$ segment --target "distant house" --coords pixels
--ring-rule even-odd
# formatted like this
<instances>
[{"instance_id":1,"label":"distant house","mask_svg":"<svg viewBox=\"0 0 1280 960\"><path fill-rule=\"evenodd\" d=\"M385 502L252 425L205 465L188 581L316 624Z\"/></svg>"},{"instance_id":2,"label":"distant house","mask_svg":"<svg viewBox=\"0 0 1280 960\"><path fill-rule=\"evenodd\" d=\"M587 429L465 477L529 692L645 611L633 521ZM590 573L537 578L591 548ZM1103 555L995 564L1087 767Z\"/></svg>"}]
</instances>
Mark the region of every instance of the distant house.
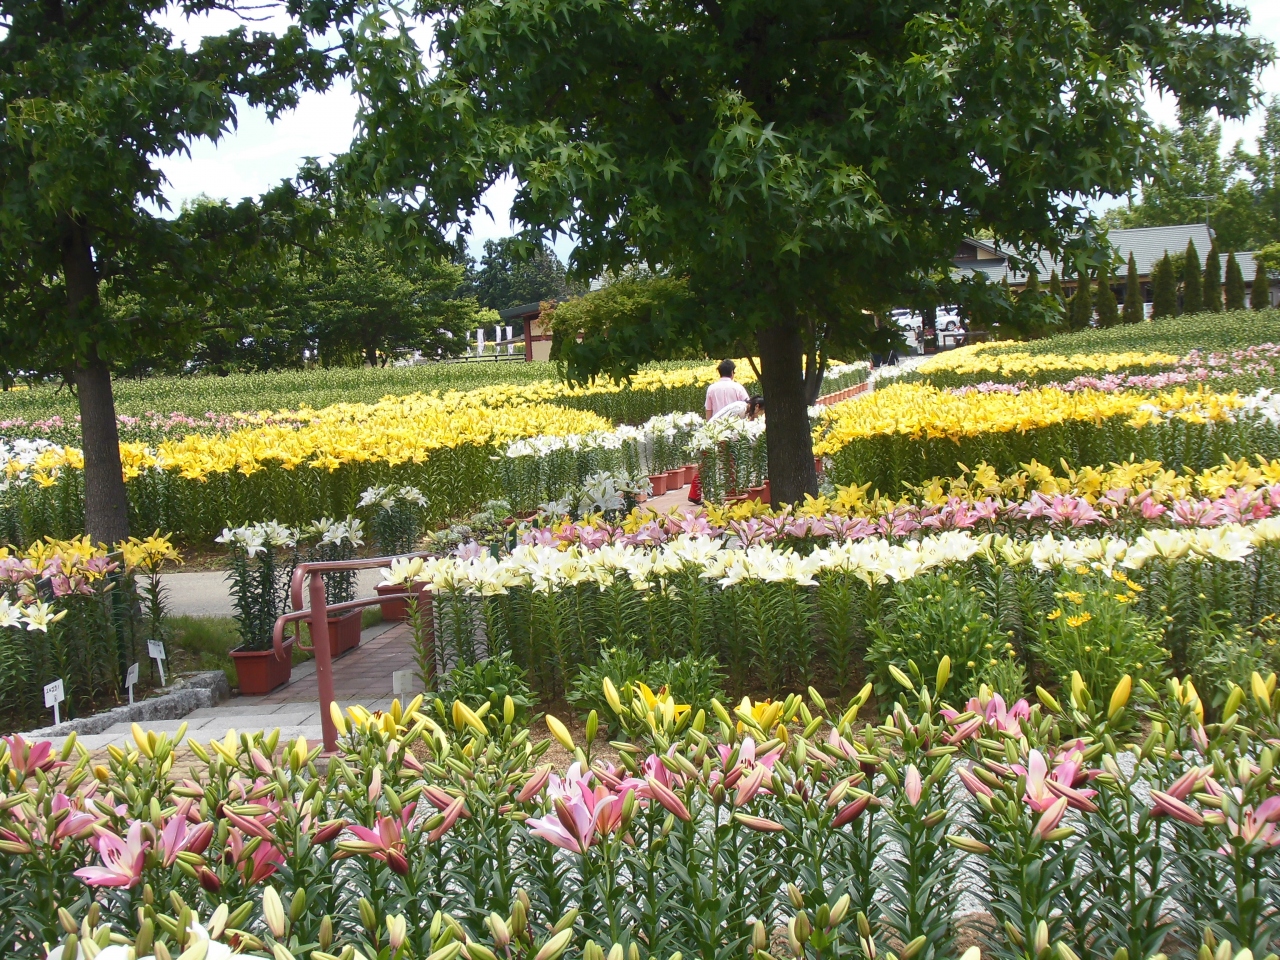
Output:
<instances>
[{"instance_id":1,"label":"distant house","mask_svg":"<svg viewBox=\"0 0 1280 960\"><path fill-rule=\"evenodd\" d=\"M1183 253L1189 241L1193 241L1201 257L1205 257L1210 247L1213 235L1209 225L1199 223L1172 226L1110 230L1108 240L1121 259L1114 280L1117 297L1122 303L1127 279L1129 253L1133 254L1145 302L1150 303L1152 299L1150 280L1152 268L1165 254L1176 255ZM1008 264L1009 252L986 240L968 239L961 243L952 262L962 272L972 273L981 272L996 284L1006 279L1012 288L1021 289L1027 281L1029 274L1012 269ZM1074 280L1062 277L1062 263L1042 253L1034 263L1042 287L1047 282L1052 270L1057 270L1067 294L1073 292ZM1248 297L1251 292L1256 270L1252 252L1236 252L1236 258L1244 277ZM1280 281L1271 280L1269 293L1272 305L1280 304ZM1221 253L1221 276L1225 279L1227 253Z\"/></svg>"},{"instance_id":2,"label":"distant house","mask_svg":"<svg viewBox=\"0 0 1280 960\"><path fill-rule=\"evenodd\" d=\"M524 355L527 362L549 360L552 343L552 333L541 317L541 303L533 302L498 311L500 319L507 324L522 324L525 347Z\"/></svg>"}]
</instances>

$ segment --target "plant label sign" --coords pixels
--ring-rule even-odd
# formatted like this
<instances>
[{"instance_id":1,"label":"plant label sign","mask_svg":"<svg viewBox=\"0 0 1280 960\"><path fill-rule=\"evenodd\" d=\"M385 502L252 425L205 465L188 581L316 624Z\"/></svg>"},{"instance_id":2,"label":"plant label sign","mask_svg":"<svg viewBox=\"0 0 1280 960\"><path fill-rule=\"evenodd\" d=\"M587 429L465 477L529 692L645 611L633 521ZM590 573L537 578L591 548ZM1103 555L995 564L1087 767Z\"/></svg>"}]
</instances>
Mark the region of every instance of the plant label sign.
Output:
<instances>
[{"instance_id":1,"label":"plant label sign","mask_svg":"<svg viewBox=\"0 0 1280 960\"><path fill-rule=\"evenodd\" d=\"M134 687L138 681L139 677L139 664L135 662L129 666L126 679L126 685L128 692L129 704L134 704Z\"/></svg>"},{"instance_id":2,"label":"plant label sign","mask_svg":"<svg viewBox=\"0 0 1280 960\"><path fill-rule=\"evenodd\" d=\"M52 708L54 715L54 725L60 724L60 704L65 698L64 684L62 679L58 679L44 686L43 690L45 707Z\"/></svg>"},{"instance_id":3,"label":"plant label sign","mask_svg":"<svg viewBox=\"0 0 1280 960\"><path fill-rule=\"evenodd\" d=\"M156 661L157 667L160 677L160 682L162 687L166 685L163 662L167 659L164 645L162 641L150 640L147 645L149 657Z\"/></svg>"}]
</instances>

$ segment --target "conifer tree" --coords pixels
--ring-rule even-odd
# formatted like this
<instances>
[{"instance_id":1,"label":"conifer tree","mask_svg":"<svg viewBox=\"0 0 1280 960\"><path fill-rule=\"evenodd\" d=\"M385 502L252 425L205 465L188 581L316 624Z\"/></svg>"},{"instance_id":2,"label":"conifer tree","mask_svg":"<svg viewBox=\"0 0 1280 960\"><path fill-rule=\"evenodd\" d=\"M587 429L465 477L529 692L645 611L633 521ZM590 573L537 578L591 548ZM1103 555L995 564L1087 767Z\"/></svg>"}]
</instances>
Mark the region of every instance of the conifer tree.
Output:
<instances>
[{"instance_id":1,"label":"conifer tree","mask_svg":"<svg viewBox=\"0 0 1280 960\"><path fill-rule=\"evenodd\" d=\"M1193 240L1189 240L1186 250L1183 269L1183 292L1181 314L1192 314L1202 312L1204 308L1201 272L1202 267L1200 258Z\"/></svg>"},{"instance_id":2,"label":"conifer tree","mask_svg":"<svg viewBox=\"0 0 1280 960\"><path fill-rule=\"evenodd\" d=\"M1105 263L1099 269L1098 281L1096 295L1096 311L1099 327L1113 327L1119 322L1119 314L1117 302L1112 285L1113 277L1110 263Z\"/></svg>"},{"instance_id":3,"label":"conifer tree","mask_svg":"<svg viewBox=\"0 0 1280 960\"><path fill-rule=\"evenodd\" d=\"M1077 283L1075 292L1071 299L1070 318L1070 329L1076 331L1088 329L1093 318L1093 307L1090 281L1086 272L1081 272Z\"/></svg>"},{"instance_id":4,"label":"conifer tree","mask_svg":"<svg viewBox=\"0 0 1280 960\"><path fill-rule=\"evenodd\" d=\"M1058 273L1054 268L1051 273L1047 290L1050 297L1049 307L1056 313L1059 319L1059 330L1068 326L1067 299L1064 293Z\"/></svg>"},{"instance_id":5,"label":"conifer tree","mask_svg":"<svg viewBox=\"0 0 1280 960\"><path fill-rule=\"evenodd\" d=\"M1127 267L1126 290L1122 318L1124 323L1137 323L1143 321L1145 313L1143 293L1133 253L1130 251Z\"/></svg>"},{"instance_id":6,"label":"conifer tree","mask_svg":"<svg viewBox=\"0 0 1280 960\"><path fill-rule=\"evenodd\" d=\"M1229 310L1240 310L1245 308L1245 285L1242 272L1234 252L1229 252L1227 261L1224 286L1225 308Z\"/></svg>"},{"instance_id":7,"label":"conifer tree","mask_svg":"<svg viewBox=\"0 0 1280 960\"><path fill-rule=\"evenodd\" d=\"M1223 308L1222 297L1221 269L1221 260L1217 245L1216 238L1211 243L1204 270L1203 279L1203 297L1204 309L1209 312L1222 312Z\"/></svg>"},{"instance_id":8,"label":"conifer tree","mask_svg":"<svg viewBox=\"0 0 1280 960\"><path fill-rule=\"evenodd\" d=\"M1177 315L1177 291L1172 260L1167 252L1164 256L1152 269L1153 300L1152 319L1156 320Z\"/></svg>"},{"instance_id":9,"label":"conifer tree","mask_svg":"<svg viewBox=\"0 0 1280 960\"><path fill-rule=\"evenodd\" d=\"M1257 264L1254 281L1250 293L1250 306L1255 310L1267 309L1271 306L1269 289L1270 285L1270 278L1268 272L1262 264Z\"/></svg>"}]
</instances>

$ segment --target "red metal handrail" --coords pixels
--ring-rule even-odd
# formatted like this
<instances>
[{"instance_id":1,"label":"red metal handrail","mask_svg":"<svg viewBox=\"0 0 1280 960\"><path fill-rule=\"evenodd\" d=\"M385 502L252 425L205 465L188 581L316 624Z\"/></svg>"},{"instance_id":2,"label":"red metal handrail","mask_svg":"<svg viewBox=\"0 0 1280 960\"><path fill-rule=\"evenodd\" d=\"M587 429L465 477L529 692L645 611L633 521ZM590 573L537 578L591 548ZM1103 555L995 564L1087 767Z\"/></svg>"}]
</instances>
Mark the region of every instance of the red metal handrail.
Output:
<instances>
[{"instance_id":1,"label":"red metal handrail","mask_svg":"<svg viewBox=\"0 0 1280 960\"><path fill-rule=\"evenodd\" d=\"M426 559L430 554L415 553L403 555L356 560L302 563L295 568L290 585L290 597L294 610L278 618L273 629L273 648L277 659L282 661L292 653L284 646L284 630L289 623L296 624L294 639L300 648L314 650L325 754L333 754L337 748L337 730L331 715L334 696L332 660L328 622L329 613L360 609L387 601L417 599L419 592L408 588L402 593L385 594L328 605L323 574L364 569L389 568L394 561L420 557ZM304 620L309 624L310 646L303 646L301 642L301 624ZM303 607L302 581L307 579L308 607Z\"/></svg>"}]
</instances>

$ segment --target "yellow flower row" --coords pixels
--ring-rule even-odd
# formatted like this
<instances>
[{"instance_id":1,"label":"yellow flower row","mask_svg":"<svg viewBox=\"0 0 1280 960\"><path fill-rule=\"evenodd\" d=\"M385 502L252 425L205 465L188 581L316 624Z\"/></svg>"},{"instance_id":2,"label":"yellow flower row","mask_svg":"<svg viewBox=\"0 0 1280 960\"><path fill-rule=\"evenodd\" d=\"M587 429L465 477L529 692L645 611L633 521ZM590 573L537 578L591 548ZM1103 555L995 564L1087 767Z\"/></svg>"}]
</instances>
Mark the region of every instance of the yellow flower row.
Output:
<instances>
[{"instance_id":1,"label":"yellow flower row","mask_svg":"<svg viewBox=\"0 0 1280 960\"><path fill-rule=\"evenodd\" d=\"M120 444L125 478L130 479L156 467L195 480L233 471L249 476L270 466L335 470L347 463L375 462L393 465L407 462L424 463L434 450L469 445L499 444L539 434L563 435L612 429L608 421L593 413L536 402L523 406L491 407L479 396L452 393L442 397L418 394L405 397L389 397L375 404L339 404L314 413L299 423L250 426L224 435L193 434L152 448L138 443ZM76 447L47 450L32 467L32 477L43 485L52 485L61 469L82 469L84 456Z\"/></svg>"},{"instance_id":2,"label":"yellow flower row","mask_svg":"<svg viewBox=\"0 0 1280 960\"><path fill-rule=\"evenodd\" d=\"M1256 465L1243 458L1234 461L1227 458L1222 465L1195 473L1189 469L1180 474L1157 461L1126 461L1103 466L1084 466L1074 470L1065 461L1061 464L1063 475L1057 475L1052 468L1033 460L1020 469L1002 478L991 465L981 463L971 470L963 465L961 475L953 478L938 477L913 489L906 500L939 504L954 496L973 500L994 497L1010 500L1026 499L1033 493L1080 496L1092 502L1109 490L1128 489L1136 494L1150 491L1157 502L1195 497L1218 498L1230 488L1249 491L1280 482L1280 460L1268 460L1258 455Z\"/></svg>"},{"instance_id":3,"label":"yellow flower row","mask_svg":"<svg viewBox=\"0 0 1280 960\"><path fill-rule=\"evenodd\" d=\"M1138 352L1078 354L1033 354L1023 351L993 353L987 352L1004 344L973 344L928 359L915 369L924 376L940 373L1010 377L1058 371L1113 372L1153 366L1170 366L1181 362L1181 356L1164 352Z\"/></svg>"},{"instance_id":4,"label":"yellow flower row","mask_svg":"<svg viewBox=\"0 0 1280 960\"><path fill-rule=\"evenodd\" d=\"M972 393L959 396L924 384L896 384L869 396L831 406L815 428L815 454L832 455L856 440L897 434L916 439L958 439L986 433L1021 432L1073 421L1101 421L1120 416L1128 417L1131 425L1139 428L1161 415L1172 415L1191 422L1219 421L1243 404L1235 393L1219 394L1200 388L1193 391L1180 388L1163 393L1086 391L1065 392L1054 388L1027 389L1017 394Z\"/></svg>"},{"instance_id":5,"label":"yellow flower row","mask_svg":"<svg viewBox=\"0 0 1280 960\"><path fill-rule=\"evenodd\" d=\"M434 391L406 396L388 395L377 404L357 403L337 404L317 410L308 407L277 411L266 410L236 415L248 423L307 422L320 416L333 421L345 419L361 423L369 417L370 411L384 404L417 401L438 401L448 406L503 408L519 407L537 403L553 403L558 400L619 393L625 390L644 392L709 385L720 377L715 365L664 370L641 370L628 381L620 384L604 378L587 386L575 386L556 380L549 379L520 384L500 383L465 391ZM748 360L739 360L737 365L748 370Z\"/></svg>"}]
</instances>

